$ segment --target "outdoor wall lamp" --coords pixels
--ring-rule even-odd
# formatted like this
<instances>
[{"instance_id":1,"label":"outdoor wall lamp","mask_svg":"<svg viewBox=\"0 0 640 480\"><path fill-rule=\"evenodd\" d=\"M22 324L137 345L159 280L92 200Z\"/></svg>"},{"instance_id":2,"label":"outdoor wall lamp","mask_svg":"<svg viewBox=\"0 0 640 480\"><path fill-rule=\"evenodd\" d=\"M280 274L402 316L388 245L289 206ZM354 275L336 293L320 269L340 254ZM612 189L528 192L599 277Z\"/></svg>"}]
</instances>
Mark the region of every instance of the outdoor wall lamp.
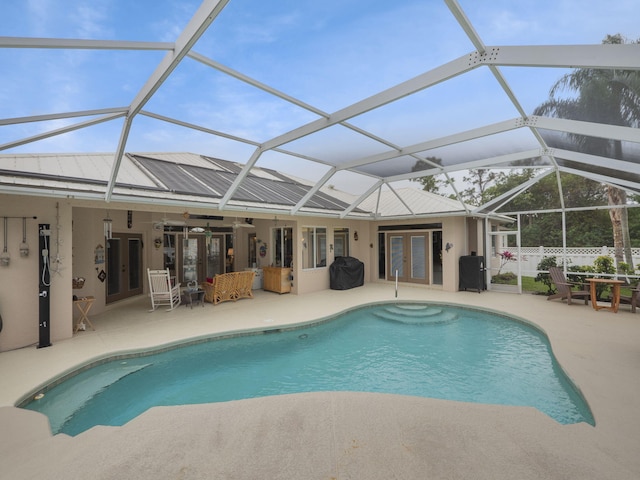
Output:
<instances>
[{"instance_id":1,"label":"outdoor wall lamp","mask_svg":"<svg viewBox=\"0 0 640 480\"><path fill-rule=\"evenodd\" d=\"M447 242L445 246L445 249L447 253L448 253L451 248L453 248L454 245L451 243Z\"/></svg>"},{"instance_id":2,"label":"outdoor wall lamp","mask_svg":"<svg viewBox=\"0 0 640 480\"><path fill-rule=\"evenodd\" d=\"M354 231L354 241L358 241L358 232L356 231Z\"/></svg>"},{"instance_id":3,"label":"outdoor wall lamp","mask_svg":"<svg viewBox=\"0 0 640 480\"><path fill-rule=\"evenodd\" d=\"M154 243L155 248L158 249L162 246L162 239L160 237L156 237L158 238L155 238Z\"/></svg>"}]
</instances>

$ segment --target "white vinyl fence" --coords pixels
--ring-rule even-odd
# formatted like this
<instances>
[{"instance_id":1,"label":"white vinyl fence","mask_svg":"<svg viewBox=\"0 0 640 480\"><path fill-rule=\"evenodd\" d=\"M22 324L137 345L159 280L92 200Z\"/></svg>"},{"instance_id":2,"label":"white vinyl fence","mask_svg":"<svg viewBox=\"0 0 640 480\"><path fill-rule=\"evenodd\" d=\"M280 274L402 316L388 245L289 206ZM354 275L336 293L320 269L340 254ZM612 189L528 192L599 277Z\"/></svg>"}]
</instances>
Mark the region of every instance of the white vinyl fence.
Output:
<instances>
[{"instance_id":1,"label":"white vinyl fence","mask_svg":"<svg viewBox=\"0 0 640 480\"><path fill-rule=\"evenodd\" d=\"M517 247L503 247L501 251L508 251L516 256L517 260L508 262L501 268L501 273L511 272L517 275L519 263L522 276L535 277L538 273L537 266L544 257L548 257L555 256L558 264L562 263L564 253L562 247L548 247L540 246L538 247L521 247L519 256ZM593 266L596 258L605 255L614 258L614 251L613 247L605 247L575 247L566 249L566 257L569 265L586 265ZM499 255L495 255L489 264L491 267L491 275L497 274L501 259ZM637 273L640 266L640 248L633 248L632 251L634 265Z\"/></svg>"}]
</instances>

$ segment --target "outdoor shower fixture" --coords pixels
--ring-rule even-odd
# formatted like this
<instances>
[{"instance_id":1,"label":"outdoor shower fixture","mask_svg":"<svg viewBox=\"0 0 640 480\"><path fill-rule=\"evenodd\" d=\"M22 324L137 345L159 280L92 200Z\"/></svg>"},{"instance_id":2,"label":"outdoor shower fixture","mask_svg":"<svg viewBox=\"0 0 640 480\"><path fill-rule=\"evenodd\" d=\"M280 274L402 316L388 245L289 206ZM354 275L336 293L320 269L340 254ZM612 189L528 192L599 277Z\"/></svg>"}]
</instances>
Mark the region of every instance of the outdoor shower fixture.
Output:
<instances>
[{"instance_id":1,"label":"outdoor shower fixture","mask_svg":"<svg viewBox=\"0 0 640 480\"><path fill-rule=\"evenodd\" d=\"M39 250L41 253L39 256L39 342L37 348L41 348L51 346L50 335L50 292L51 278L49 250L49 244L51 232L49 224L39 224Z\"/></svg>"},{"instance_id":2,"label":"outdoor shower fixture","mask_svg":"<svg viewBox=\"0 0 640 480\"><path fill-rule=\"evenodd\" d=\"M10 260L10 256L7 249L8 229L8 218L4 216L4 241L2 254L0 254L0 266L9 266Z\"/></svg>"}]
</instances>

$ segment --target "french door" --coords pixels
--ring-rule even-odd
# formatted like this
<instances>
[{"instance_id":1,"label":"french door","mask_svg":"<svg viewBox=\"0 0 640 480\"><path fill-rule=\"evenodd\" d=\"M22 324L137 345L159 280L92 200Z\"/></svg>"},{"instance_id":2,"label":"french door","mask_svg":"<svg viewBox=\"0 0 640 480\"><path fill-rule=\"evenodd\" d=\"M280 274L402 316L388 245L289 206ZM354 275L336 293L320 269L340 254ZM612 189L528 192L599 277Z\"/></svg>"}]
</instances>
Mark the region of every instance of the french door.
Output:
<instances>
[{"instance_id":1,"label":"french door","mask_svg":"<svg viewBox=\"0 0 640 480\"><path fill-rule=\"evenodd\" d=\"M143 246L141 234L121 233L113 233L112 238L106 241L107 246L106 259L106 304L136 295L142 294L143 288L142 254Z\"/></svg>"},{"instance_id":2,"label":"french door","mask_svg":"<svg viewBox=\"0 0 640 480\"><path fill-rule=\"evenodd\" d=\"M184 286L189 282L203 282L207 278L212 278L217 274L225 273L225 240L224 235L191 235L186 239L183 234L164 233L164 268L169 268L171 274L176 276L178 281Z\"/></svg>"},{"instance_id":3,"label":"french door","mask_svg":"<svg viewBox=\"0 0 640 480\"><path fill-rule=\"evenodd\" d=\"M430 243L430 236L428 232L394 233L387 234L388 267L387 270L387 279L392 281L396 279L401 282L406 282L428 284L430 280L429 275Z\"/></svg>"}]
</instances>

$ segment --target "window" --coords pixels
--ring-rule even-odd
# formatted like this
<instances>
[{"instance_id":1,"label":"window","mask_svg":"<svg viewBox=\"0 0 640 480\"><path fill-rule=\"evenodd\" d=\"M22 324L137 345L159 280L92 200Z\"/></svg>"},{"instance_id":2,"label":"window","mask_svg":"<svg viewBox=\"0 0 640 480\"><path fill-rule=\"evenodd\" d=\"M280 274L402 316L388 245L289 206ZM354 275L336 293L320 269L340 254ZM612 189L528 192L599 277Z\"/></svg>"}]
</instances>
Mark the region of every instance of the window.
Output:
<instances>
[{"instance_id":1,"label":"window","mask_svg":"<svg viewBox=\"0 0 640 480\"><path fill-rule=\"evenodd\" d=\"M322 227L302 227L302 269L308 269L326 267L326 228Z\"/></svg>"},{"instance_id":2,"label":"window","mask_svg":"<svg viewBox=\"0 0 640 480\"><path fill-rule=\"evenodd\" d=\"M335 257L342 256L349 256L349 228L335 228L334 231L334 253Z\"/></svg>"}]
</instances>

